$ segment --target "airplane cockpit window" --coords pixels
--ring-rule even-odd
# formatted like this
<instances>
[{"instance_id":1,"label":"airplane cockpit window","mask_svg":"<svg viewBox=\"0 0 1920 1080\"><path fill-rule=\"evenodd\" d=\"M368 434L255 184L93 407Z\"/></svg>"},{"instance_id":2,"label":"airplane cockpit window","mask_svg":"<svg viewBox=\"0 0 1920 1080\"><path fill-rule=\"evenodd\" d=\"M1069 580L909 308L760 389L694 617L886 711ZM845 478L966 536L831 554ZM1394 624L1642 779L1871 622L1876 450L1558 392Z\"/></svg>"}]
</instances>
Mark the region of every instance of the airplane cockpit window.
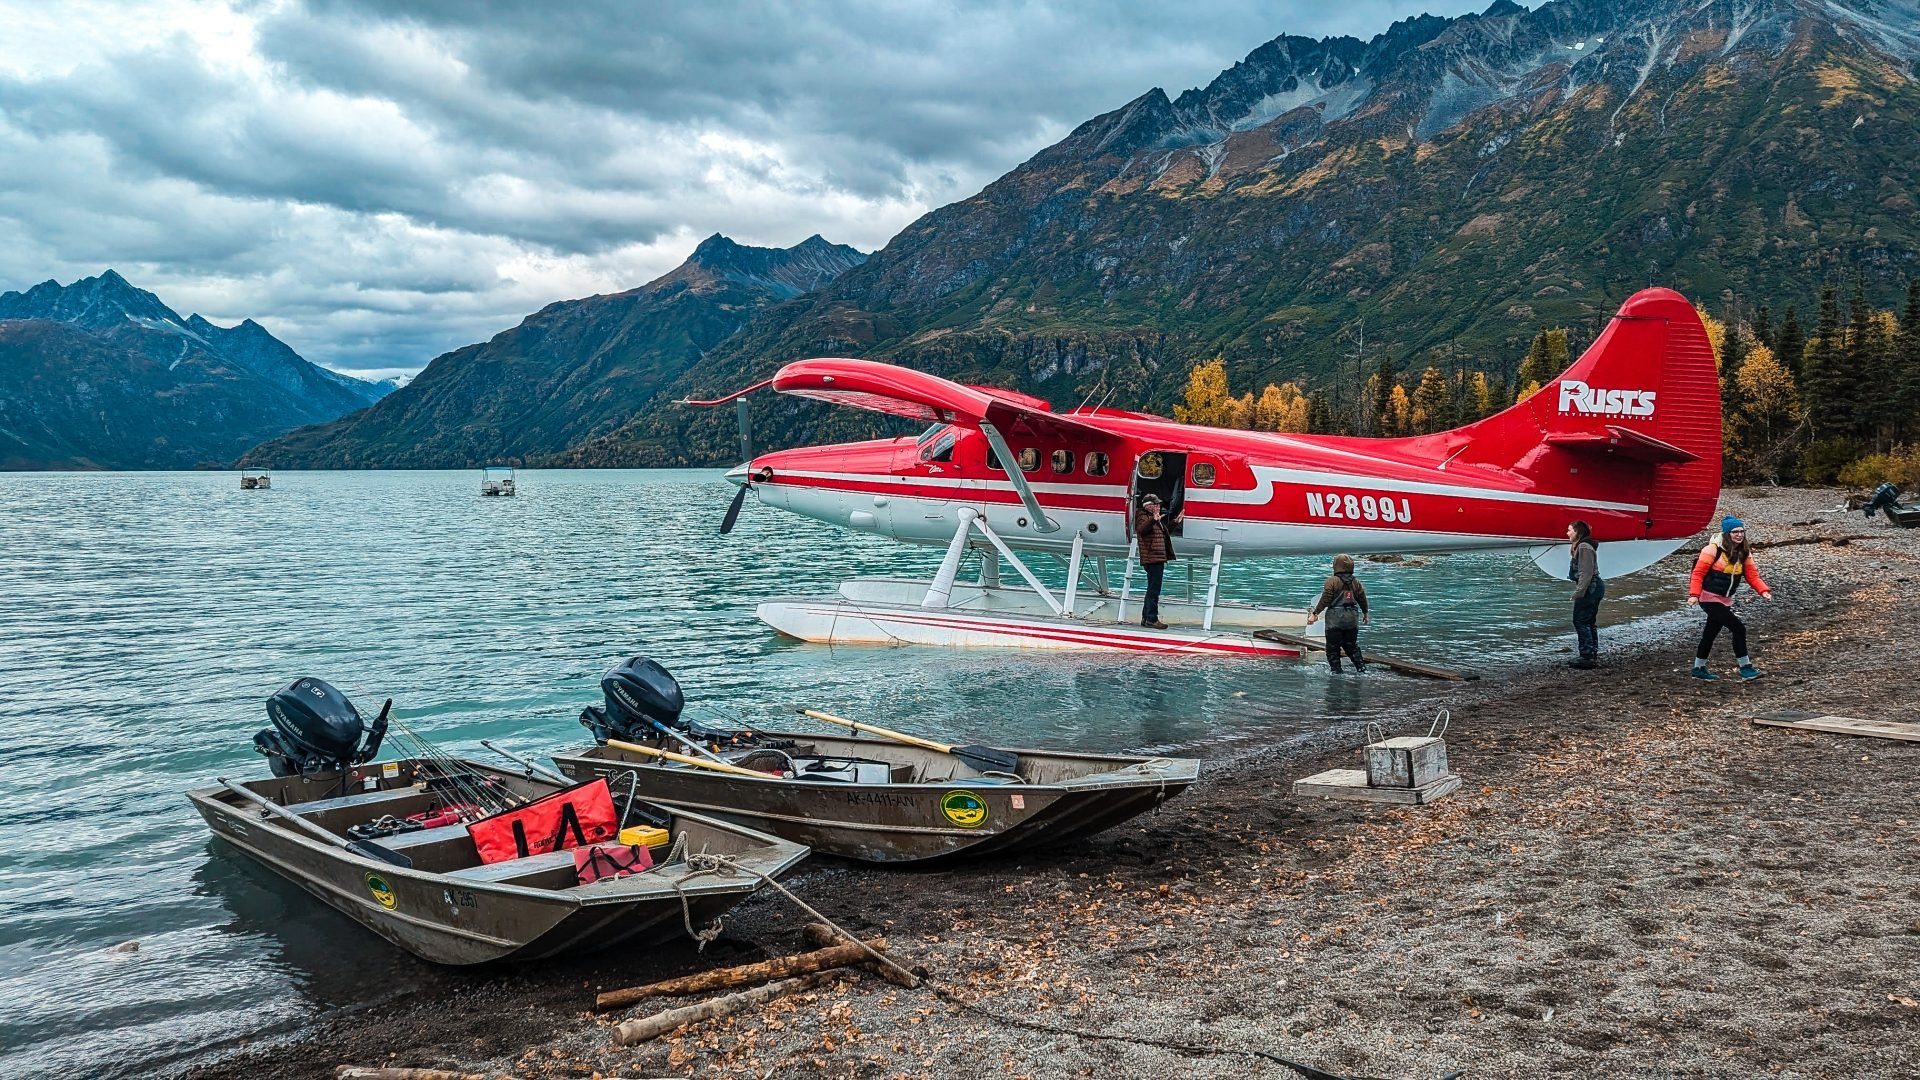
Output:
<instances>
[{"instance_id":1,"label":"airplane cockpit window","mask_svg":"<svg viewBox=\"0 0 1920 1080\"><path fill-rule=\"evenodd\" d=\"M954 447L957 441L957 434L950 428L942 428L937 436L930 440L922 439L920 446L920 460L927 463L952 461Z\"/></svg>"},{"instance_id":2,"label":"airplane cockpit window","mask_svg":"<svg viewBox=\"0 0 1920 1080\"><path fill-rule=\"evenodd\" d=\"M1074 464L1074 455L1071 450L1063 449L1057 449L1051 452L1050 458L1052 473L1064 475L1072 473Z\"/></svg>"},{"instance_id":3,"label":"airplane cockpit window","mask_svg":"<svg viewBox=\"0 0 1920 1080\"><path fill-rule=\"evenodd\" d=\"M1005 465L999 460L997 452L990 443L985 447L986 459L986 465L991 470L1005 472Z\"/></svg>"},{"instance_id":4,"label":"airplane cockpit window","mask_svg":"<svg viewBox=\"0 0 1920 1080\"><path fill-rule=\"evenodd\" d=\"M1216 480L1216 470L1213 464L1206 462L1197 462L1192 466L1191 475L1191 481L1194 486L1201 487L1208 487L1213 486Z\"/></svg>"},{"instance_id":5,"label":"airplane cockpit window","mask_svg":"<svg viewBox=\"0 0 1920 1080\"><path fill-rule=\"evenodd\" d=\"M917 445L924 447L940 433L947 429L948 425L944 423L935 423L920 434L916 439Z\"/></svg>"},{"instance_id":6,"label":"airplane cockpit window","mask_svg":"<svg viewBox=\"0 0 1920 1080\"><path fill-rule=\"evenodd\" d=\"M1031 473L1037 471L1040 465L1039 451L1033 447L1024 447L1018 453L1018 463L1023 472Z\"/></svg>"},{"instance_id":7,"label":"airplane cockpit window","mask_svg":"<svg viewBox=\"0 0 1920 1080\"><path fill-rule=\"evenodd\" d=\"M1163 467L1161 455L1157 452L1151 452L1142 456L1138 461L1137 470L1139 476L1148 479L1155 479L1161 476Z\"/></svg>"},{"instance_id":8,"label":"airplane cockpit window","mask_svg":"<svg viewBox=\"0 0 1920 1080\"><path fill-rule=\"evenodd\" d=\"M1104 476L1109 472L1109 458L1107 454L1100 452L1090 452L1085 455L1083 466L1086 475L1095 477Z\"/></svg>"}]
</instances>

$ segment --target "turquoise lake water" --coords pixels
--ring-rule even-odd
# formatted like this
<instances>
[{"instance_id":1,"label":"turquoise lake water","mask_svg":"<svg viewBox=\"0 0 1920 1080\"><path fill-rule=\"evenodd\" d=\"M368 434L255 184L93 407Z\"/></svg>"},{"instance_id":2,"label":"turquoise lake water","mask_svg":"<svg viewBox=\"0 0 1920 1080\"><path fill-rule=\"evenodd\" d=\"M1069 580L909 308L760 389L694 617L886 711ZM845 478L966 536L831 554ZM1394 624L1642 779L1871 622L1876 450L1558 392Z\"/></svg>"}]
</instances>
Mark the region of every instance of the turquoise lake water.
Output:
<instances>
[{"instance_id":1,"label":"turquoise lake water","mask_svg":"<svg viewBox=\"0 0 1920 1080\"><path fill-rule=\"evenodd\" d=\"M0 1075L148 1075L239 1040L282 1033L321 1008L359 1003L372 991L355 973L404 956L210 838L181 793L221 776L265 775L250 738L265 725L264 698L302 675L336 684L370 717L390 695L401 718L445 747L485 757L480 738L533 755L582 740L578 710L598 701L598 674L625 655L648 653L677 673L696 716L715 721L788 713L801 704L956 741L1103 749L1172 749L1214 738L1286 740L1406 699L1429 686L1385 675L1331 677L1320 663L895 648L831 648L780 640L753 616L755 602L774 595L829 594L845 576L932 571L941 555L749 505L732 537L715 535L732 490L715 471L521 471L518 498L481 499L477 472L275 474L271 492L242 492L233 473L0 474L0 777L0 836ZM1361 563L1376 616L1362 643L1405 657L1479 668L1563 658L1555 649L1570 643L1568 589L1514 555L1436 558L1422 565ZM1222 595L1293 604L1309 602L1326 570L1317 558L1227 567ZM1675 606L1680 588L1651 574L1612 583L1603 625Z\"/></svg>"}]
</instances>

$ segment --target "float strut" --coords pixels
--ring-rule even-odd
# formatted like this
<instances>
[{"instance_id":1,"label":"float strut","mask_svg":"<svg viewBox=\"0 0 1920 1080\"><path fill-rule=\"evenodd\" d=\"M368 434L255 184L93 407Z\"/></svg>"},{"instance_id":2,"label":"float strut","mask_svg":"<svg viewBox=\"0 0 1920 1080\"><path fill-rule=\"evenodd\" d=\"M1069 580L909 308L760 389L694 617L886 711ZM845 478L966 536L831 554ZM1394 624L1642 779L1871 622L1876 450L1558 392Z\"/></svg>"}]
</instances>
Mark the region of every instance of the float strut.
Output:
<instances>
[{"instance_id":1,"label":"float strut","mask_svg":"<svg viewBox=\"0 0 1920 1080\"><path fill-rule=\"evenodd\" d=\"M1032 590L1046 603L1055 615L1063 614L1062 607L1049 590L988 524L983 517L973 523L981 532L1008 561L1027 583Z\"/></svg>"},{"instance_id":2,"label":"float strut","mask_svg":"<svg viewBox=\"0 0 1920 1080\"><path fill-rule=\"evenodd\" d=\"M1064 595L1062 615L1073 617L1080 575L1083 564L1083 551L1084 539L1082 534L1075 532L1067 573L1067 583Z\"/></svg>"},{"instance_id":3,"label":"float strut","mask_svg":"<svg viewBox=\"0 0 1920 1080\"><path fill-rule=\"evenodd\" d=\"M928 609L943 609L949 606L952 589L967 543L972 524L978 513L971 507L961 507L958 511L959 523L938 571L926 594L921 606Z\"/></svg>"}]
</instances>

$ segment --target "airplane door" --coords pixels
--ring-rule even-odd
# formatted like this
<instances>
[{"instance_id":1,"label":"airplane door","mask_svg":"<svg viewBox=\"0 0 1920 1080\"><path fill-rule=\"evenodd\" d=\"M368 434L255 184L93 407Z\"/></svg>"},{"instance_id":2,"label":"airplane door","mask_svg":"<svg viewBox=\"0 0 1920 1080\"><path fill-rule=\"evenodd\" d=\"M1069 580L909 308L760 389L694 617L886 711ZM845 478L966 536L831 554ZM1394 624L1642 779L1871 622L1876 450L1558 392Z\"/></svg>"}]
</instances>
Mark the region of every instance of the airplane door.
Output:
<instances>
[{"instance_id":1,"label":"airplane door","mask_svg":"<svg viewBox=\"0 0 1920 1080\"><path fill-rule=\"evenodd\" d=\"M1187 455L1183 452L1156 450L1141 454L1134 463L1129 482L1129 512L1127 516L1128 537L1132 537L1134 512L1138 510L1142 498L1148 494L1159 495L1163 508L1163 516L1168 520L1170 533L1175 536L1183 535L1183 524L1173 520L1184 508L1186 465Z\"/></svg>"}]
</instances>

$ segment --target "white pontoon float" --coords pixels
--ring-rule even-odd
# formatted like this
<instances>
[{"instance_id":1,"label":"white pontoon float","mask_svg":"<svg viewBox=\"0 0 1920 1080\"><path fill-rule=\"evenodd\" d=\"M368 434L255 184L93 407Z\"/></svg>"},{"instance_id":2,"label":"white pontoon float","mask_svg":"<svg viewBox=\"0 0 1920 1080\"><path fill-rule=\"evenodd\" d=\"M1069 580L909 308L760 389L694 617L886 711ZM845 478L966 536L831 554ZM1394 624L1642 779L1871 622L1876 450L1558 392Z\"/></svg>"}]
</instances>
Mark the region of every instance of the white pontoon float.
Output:
<instances>
[{"instance_id":1,"label":"white pontoon float","mask_svg":"<svg viewBox=\"0 0 1920 1080\"><path fill-rule=\"evenodd\" d=\"M1221 545L1213 545L1204 595L1195 596L1194 564L1190 560L1184 597L1163 590L1158 613L1167 630L1140 626L1140 598L1135 586L1137 544L1130 545L1118 593L1111 592L1105 557L1085 558L1081 536L1072 541L1064 591L1048 587L975 510L964 506L958 510L960 524L931 583L905 577L865 577L843 582L837 595L823 598L778 598L758 604L757 617L784 635L808 642L839 644L904 644L967 647L1010 647L1067 650L1112 649L1141 652L1296 657L1303 653L1298 646L1254 636L1257 630L1278 630L1290 634L1319 633L1319 626L1306 627L1305 611L1219 600ZM956 582L962 557L970 546L983 551L982 572L977 582ZM1022 583L1003 584L999 574L1001 558L1013 566Z\"/></svg>"}]
</instances>

